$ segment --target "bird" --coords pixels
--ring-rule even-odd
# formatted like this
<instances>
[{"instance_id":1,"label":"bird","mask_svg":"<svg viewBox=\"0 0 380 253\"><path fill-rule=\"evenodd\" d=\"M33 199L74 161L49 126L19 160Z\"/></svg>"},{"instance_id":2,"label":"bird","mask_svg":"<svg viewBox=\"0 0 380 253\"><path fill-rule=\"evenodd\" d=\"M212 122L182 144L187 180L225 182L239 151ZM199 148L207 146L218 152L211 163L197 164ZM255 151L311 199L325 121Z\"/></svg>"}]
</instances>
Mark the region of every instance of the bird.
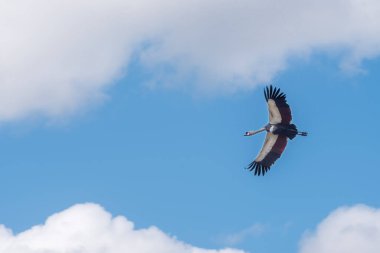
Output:
<instances>
[{"instance_id":1,"label":"bird","mask_svg":"<svg viewBox=\"0 0 380 253\"><path fill-rule=\"evenodd\" d=\"M254 175L264 175L269 171L271 167L283 152L287 144L288 139L292 140L298 135L303 136L307 136L308 132L302 132L298 131L296 125L291 123L292 119L291 111L286 99L286 95L280 89L271 85L264 88L264 95L268 106L269 116L269 123L259 130L245 132L244 136L251 136L261 132L266 131L266 137L262 148L256 158L248 165L247 169L253 172L254 170Z\"/></svg>"}]
</instances>

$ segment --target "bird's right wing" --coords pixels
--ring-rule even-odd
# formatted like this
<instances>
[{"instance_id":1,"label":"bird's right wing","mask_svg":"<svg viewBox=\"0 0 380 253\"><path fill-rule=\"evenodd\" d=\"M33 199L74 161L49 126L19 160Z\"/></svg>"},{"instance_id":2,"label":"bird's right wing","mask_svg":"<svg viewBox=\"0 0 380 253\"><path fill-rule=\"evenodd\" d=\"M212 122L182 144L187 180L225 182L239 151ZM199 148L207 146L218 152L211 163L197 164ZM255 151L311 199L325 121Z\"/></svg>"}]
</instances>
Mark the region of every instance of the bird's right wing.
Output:
<instances>
[{"instance_id":1,"label":"bird's right wing","mask_svg":"<svg viewBox=\"0 0 380 253\"><path fill-rule=\"evenodd\" d=\"M253 162L249 165L247 169L251 171L255 170L255 175L260 175L260 174L264 175L281 155L285 148L287 144L287 136L276 135L268 132L265 139L264 144L260 152Z\"/></svg>"}]
</instances>

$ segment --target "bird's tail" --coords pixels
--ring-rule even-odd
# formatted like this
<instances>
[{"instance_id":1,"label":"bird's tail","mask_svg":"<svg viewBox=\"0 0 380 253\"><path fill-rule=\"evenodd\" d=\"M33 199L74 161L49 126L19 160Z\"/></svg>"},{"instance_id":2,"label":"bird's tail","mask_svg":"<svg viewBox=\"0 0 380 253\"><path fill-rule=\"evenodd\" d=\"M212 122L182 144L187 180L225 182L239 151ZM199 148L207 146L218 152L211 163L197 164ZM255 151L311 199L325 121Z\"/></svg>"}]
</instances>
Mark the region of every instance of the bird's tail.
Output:
<instances>
[{"instance_id":1,"label":"bird's tail","mask_svg":"<svg viewBox=\"0 0 380 253\"><path fill-rule=\"evenodd\" d=\"M288 138L292 140L292 139L296 138L295 137L298 133L298 131L295 125L293 124L291 124L287 127L289 128L285 131L287 132L285 133Z\"/></svg>"},{"instance_id":2,"label":"bird's tail","mask_svg":"<svg viewBox=\"0 0 380 253\"><path fill-rule=\"evenodd\" d=\"M296 126L294 124L290 124L287 128L287 130L285 132L286 136L290 139L294 139L296 135L305 136L309 135L308 134L307 132L302 132L298 131Z\"/></svg>"}]
</instances>

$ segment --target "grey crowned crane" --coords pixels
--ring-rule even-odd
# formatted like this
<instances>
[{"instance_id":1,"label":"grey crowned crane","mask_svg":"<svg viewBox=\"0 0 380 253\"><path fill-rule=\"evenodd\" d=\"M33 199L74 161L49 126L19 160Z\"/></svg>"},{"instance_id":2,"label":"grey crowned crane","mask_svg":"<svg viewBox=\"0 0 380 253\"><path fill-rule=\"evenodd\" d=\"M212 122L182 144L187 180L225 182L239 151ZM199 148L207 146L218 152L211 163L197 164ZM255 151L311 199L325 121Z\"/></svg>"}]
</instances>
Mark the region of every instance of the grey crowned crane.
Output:
<instances>
[{"instance_id":1,"label":"grey crowned crane","mask_svg":"<svg viewBox=\"0 0 380 253\"><path fill-rule=\"evenodd\" d=\"M298 135L303 136L307 136L307 132L299 132L294 124L291 124L292 117L290 108L286 100L286 95L277 88L271 86L264 89L264 94L268 105L269 115L269 123L261 129L254 131L247 131L244 136L251 136L263 131L267 132L265 140L262 148L258 155L252 163L250 163L247 169L254 172L255 175L264 175L281 155L286 147L288 138L292 140Z\"/></svg>"}]
</instances>

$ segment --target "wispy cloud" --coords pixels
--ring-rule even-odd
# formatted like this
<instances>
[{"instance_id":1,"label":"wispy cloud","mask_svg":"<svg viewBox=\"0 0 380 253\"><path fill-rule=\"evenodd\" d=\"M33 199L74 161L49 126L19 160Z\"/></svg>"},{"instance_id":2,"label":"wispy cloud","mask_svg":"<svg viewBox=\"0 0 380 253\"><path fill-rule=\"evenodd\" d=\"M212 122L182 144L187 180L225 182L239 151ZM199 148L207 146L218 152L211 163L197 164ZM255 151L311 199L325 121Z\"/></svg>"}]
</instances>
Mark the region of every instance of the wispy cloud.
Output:
<instances>
[{"instance_id":1,"label":"wispy cloud","mask_svg":"<svg viewBox=\"0 0 380 253\"><path fill-rule=\"evenodd\" d=\"M351 207L343 207L338 209L333 212L319 224L315 232L310 232L306 233L300 244L300 253L355 253L359 252L364 253L376 253L380 252L380 210L363 205L358 205Z\"/></svg>"},{"instance_id":2,"label":"wispy cloud","mask_svg":"<svg viewBox=\"0 0 380 253\"><path fill-rule=\"evenodd\" d=\"M257 237L263 234L267 230L267 226L263 224L257 223L236 233L231 234L224 237L223 240L227 245L235 245L253 237Z\"/></svg>"},{"instance_id":3,"label":"wispy cloud","mask_svg":"<svg viewBox=\"0 0 380 253\"><path fill-rule=\"evenodd\" d=\"M167 235L156 227L151 227L144 229L138 229L134 228L134 224L123 216L113 217L101 207L95 204L80 204L72 207L59 213L55 214L48 218L45 224L36 226L16 235L4 226L0 226L0 253L39 253L43 252L56 253L64 252L69 253L99 253L103 252L112 253L123 253L127 252L140 253L244 253L243 251L235 249L223 249L219 250L199 248L185 243Z\"/></svg>"},{"instance_id":4,"label":"wispy cloud","mask_svg":"<svg viewBox=\"0 0 380 253\"><path fill-rule=\"evenodd\" d=\"M29 1L25 0L11 1L0 0L0 121L8 121L35 115L42 115L54 118L73 113L80 109L103 100L105 96L105 89L124 74L133 56L145 67L150 70L153 77L152 84L156 81L165 82L190 77L198 88L216 91L251 88L262 82L267 82L280 71L286 69L289 57L298 56L305 57L315 49L324 52L334 52L342 57L342 66L348 69L355 69L362 59L376 57L380 52L380 34L378 30L380 23L380 3L375 0L331 0L311 1L290 0L285 2L244 0L240 1L218 0L175 1L167 0L107 0L73 0L61 1L41 0Z\"/></svg>"}]
</instances>

